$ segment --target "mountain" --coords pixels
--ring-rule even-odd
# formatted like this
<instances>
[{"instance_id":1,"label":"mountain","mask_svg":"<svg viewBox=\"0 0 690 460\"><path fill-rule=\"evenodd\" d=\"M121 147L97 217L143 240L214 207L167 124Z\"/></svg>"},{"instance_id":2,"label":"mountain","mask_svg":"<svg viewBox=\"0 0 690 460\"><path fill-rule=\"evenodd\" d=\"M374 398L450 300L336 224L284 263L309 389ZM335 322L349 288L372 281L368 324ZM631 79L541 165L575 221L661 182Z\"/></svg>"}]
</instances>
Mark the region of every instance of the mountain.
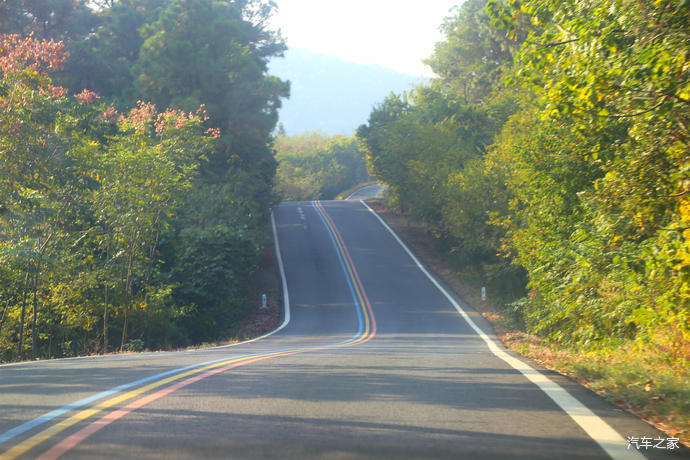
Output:
<instances>
[{"instance_id":1,"label":"mountain","mask_svg":"<svg viewBox=\"0 0 690 460\"><path fill-rule=\"evenodd\" d=\"M291 98L284 102L280 112L280 121L288 135L297 134L307 131L319 131L329 135L342 134L351 135L360 124L366 123L373 106L383 101L391 92L398 93L409 90L418 84L425 82L424 78L404 74L376 65L370 65L347 62L334 57L299 49L289 49L284 58L271 61L269 68L269 73L291 82Z\"/></svg>"}]
</instances>

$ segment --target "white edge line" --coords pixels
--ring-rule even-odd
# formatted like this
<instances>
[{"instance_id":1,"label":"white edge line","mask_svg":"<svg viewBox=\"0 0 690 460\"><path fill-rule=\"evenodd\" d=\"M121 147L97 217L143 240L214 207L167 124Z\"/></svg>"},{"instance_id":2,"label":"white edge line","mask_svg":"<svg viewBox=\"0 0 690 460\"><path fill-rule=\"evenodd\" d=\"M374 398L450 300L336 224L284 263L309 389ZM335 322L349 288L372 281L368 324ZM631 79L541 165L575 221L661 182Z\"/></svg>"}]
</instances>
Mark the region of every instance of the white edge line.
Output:
<instances>
[{"instance_id":1,"label":"white edge line","mask_svg":"<svg viewBox=\"0 0 690 460\"><path fill-rule=\"evenodd\" d=\"M215 347L199 348L195 348L190 350L166 351L156 351L144 353L101 355L94 355L36 361L25 361L13 363L0 364L0 368L14 366L44 362L51 362L85 359L98 359L103 358L128 356L145 357L149 355L160 355L164 353L184 353L222 349L242 345L263 339L275 334L287 326L290 321L290 309L286 278L279 246L276 226L272 211L271 213L271 221L274 240L275 248L283 290L283 303L284 319L281 325L269 332L261 336L248 340L227 345L223 345Z\"/></svg>"},{"instance_id":2,"label":"white edge line","mask_svg":"<svg viewBox=\"0 0 690 460\"><path fill-rule=\"evenodd\" d=\"M278 328L263 336L261 338L272 335L286 327L290 320L290 311L289 296L286 277L283 264L275 222L273 212L271 210L271 220L274 237L274 241L276 256L278 261L279 269L283 291L284 321Z\"/></svg>"},{"instance_id":3,"label":"white edge line","mask_svg":"<svg viewBox=\"0 0 690 460\"><path fill-rule=\"evenodd\" d=\"M571 417L606 453L614 459L645 459L643 455L636 451L628 450L626 440L614 429L569 393L562 387L534 368L507 353L473 321L467 313L426 269L390 226L370 207L363 200L359 200L379 221L393 236L414 262L417 266L444 295L468 324L484 341L493 354L520 372L529 380L537 386Z\"/></svg>"},{"instance_id":4,"label":"white edge line","mask_svg":"<svg viewBox=\"0 0 690 460\"><path fill-rule=\"evenodd\" d=\"M352 196L359 192L360 191L368 187L371 187L377 185L381 185L377 183L374 184L372 184L364 186L356 190L343 200L344 201L346 201L351 200ZM377 194L375 197L376 197L379 195ZM358 200L361 201L363 200Z\"/></svg>"},{"instance_id":5,"label":"white edge line","mask_svg":"<svg viewBox=\"0 0 690 460\"><path fill-rule=\"evenodd\" d=\"M367 187L369 186L364 186L354 191L347 197L342 201L344 201L351 200L352 196L356 194L358 192ZM374 185L373 183L372 185Z\"/></svg>"},{"instance_id":6,"label":"white edge line","mask_svg":"<svg viewBox=\"0 0 690 460\"><path fill-rule=\"evenodd\" d=\"M134 386L130 383L99 393L54 410L28 421L5 432L0 432L0 445L18 435L43 424L69 411L78 409L88 404L102 399ZM290 321L290 308L286 277L280 252L279 244L273 212L271 210L271 221L275 247L283 291L283 303L284 319L281 325L268 333L254 339L223 346L199 349L193 351L202 350L206 351L210 350L227 348L254 342L268 337L278 332L287 326ZM188 369L195 368L232 358L229 357L180 368L165 372L164 375L172 375ZM46 360L40 362L50 362L66 360L93 358L98 358L104 356L90 356L86 357L65 358L57 360ZM161 373L153 376L135 381L141 384L145 380L156 380L162 377ZM9 364L4 366L27 364L26 362ZM133 356L142 356L142 354L137 354ZM111 356L124 356L120 354Z\"/></svg>"},{"instance_id":7,"label":"white edge line","mask_svg":"<svg viewBox=\"0 0 690 460\"><path fill-rule=\"evenodd\" d=\"M280 249L276 226L273 211L271 211L271 222L274 240L275 249L281 280L283 295L283 303L284 319L280 326L269 332L261 336L245 341L223 346L207 348L201 349L203 350L222 349L254 342L266 338L275 334L287 326L291 319L290 312L289 296L287 287L287 283L282 259Z\"/></svg>"}]
</instances>

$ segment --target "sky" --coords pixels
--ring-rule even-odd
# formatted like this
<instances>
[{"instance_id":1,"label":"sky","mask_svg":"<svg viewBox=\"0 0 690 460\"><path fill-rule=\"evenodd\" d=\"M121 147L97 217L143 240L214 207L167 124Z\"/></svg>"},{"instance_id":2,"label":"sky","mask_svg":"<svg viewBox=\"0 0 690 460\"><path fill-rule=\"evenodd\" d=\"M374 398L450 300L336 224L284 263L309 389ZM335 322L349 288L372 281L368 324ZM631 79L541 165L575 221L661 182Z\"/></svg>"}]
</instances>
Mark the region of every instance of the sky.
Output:
<instances>
[{"instance_id":1,"label":"sky","mask_svg":"<svg viewBox=\"0 0 690 460\"><path fill-rule=\"evenodd\" d=\"M275 0L279 10L272 21L273 27L280 29L289 46L338 57L342 60L366 64L377 64L404 73L416 76L431 77L433 73L421 62L433 52L434 44L443 38L439 28L454 6L461 4L463 0Z\"/></svg>"}]
</instances>

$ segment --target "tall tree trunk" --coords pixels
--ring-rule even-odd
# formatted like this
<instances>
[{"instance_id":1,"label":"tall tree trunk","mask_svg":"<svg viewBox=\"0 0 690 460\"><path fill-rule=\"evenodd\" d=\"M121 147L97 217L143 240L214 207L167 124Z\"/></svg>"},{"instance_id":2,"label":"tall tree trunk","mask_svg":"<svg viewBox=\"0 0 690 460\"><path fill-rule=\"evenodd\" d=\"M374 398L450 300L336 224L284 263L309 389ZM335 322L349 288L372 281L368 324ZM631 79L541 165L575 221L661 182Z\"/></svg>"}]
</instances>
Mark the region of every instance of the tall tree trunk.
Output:
<instances>
[{"instance_id":1,"label":"tall tree trunk","mask_svg":"<svg viewBox=\"0 0 690 460\"><path fill-rule=\"evenodd\" d=\"M37 355L37 329L36 325L37 321L37 294L39 278L41 266L41 259L39 258L36 268L36 272L34 277L33 292L33 299L32 306L33 310L32 327L32 360L35 360Z\"/></svg>"},{"instance_id":2,"label":"tall tree trunk","mask_svg":"<svg viewBox=\"0 0 690 460\"><path fill-rule=\"evenodd\" d=\"M37 302L37 292L42 262L42 258L47 248L49 243L54 235L52 231L46 238L46 239L40 247L38 253L38 259L36 265L33 287L33 309L32 332L32 359L36 360L37 342L37 328L36 330L37 312L38 305Z\"/></svg>"},{"instance_id":3,"label":"tall tree trunk","mask_svg":"<svg viewBox=\"0 0 690 460\"><path fill-rule=\"evenodd\" d=\"M103 352L105 355L108 351L108 326L109 304L109 286L106 272L104 299L103 329ZM109 262L112 242L112 233L109 233L109 239L108 244L106 250L106 264Z\"/></svg>"},{"instance_id":4,"label":"tall tree trunk","mask_svg":"<svg viewBox=\"0 0 690 460\"><path fill-rule=\"evenodd\" d=\"M103 321L103 352L105 355L108 351L108 325L109 291L109 287L106 280L105 293Z\"/></svg>"},{"instance_id":5,"label":"tall tree trunk","mask_svg":"<svg viewBox=\"0 0 690 460\"><path fill-rule=\"evenodd\" d=\"M128 317L128 308L129 310L128 300L126 300L125 304L123 326L121 341L120 351L122 352L124 349L124 345L127 339Z\"/></svg>"},{"instance_id":6,"label":"tall tree trunk","mask_svg":"<svg viewBox=\"0 0 690 460\"><path fill-rule=\"evenodd\" d=\"M22 302L20 320L20 329L19 334L18 351L17 353L19 362L23 359L23 340L25 319L26 307L26 299L29 271L27 271L24 282L24 285L22 297Z\"/></svg>"},{"instance_id":7,"label":"tall tree trunk","mask_svg":"<svg viewBox=\"0 0 690 460\"><path fill-rule=\"evenodd\" d=\"M54 313L53 309L52 304L49 304L49 329L48 354L48 359L53 359L52 347L53 343L54 327Z\"/></svg>"},{"instance_id":8,"label":"tall tree trunk","mask_svg":"<svg viewBox=\"0 0 690 460\"><path fill-rule=\"evenodd\" d=\"M9 298L6 302L2 317L0 320L0 332L1 330L5 320L7 311L9 307L9 302L10 304Z\"/></svg>"},{"instance_id":9,"label":"tall tree trunk","mask_svg":"<svg viewBox=\"0 0 690 460\"><path fill-rule=\"evenodd\" d=\"M131 298L132 273L134 257L134 253L136 248L136 240L135 238L130 247L128 258L125 285L125 300L124 321L121 342L120 351L123 351L127 339L128 317Z\"/></svg>"},{"instance_id":10,"label":"tall tree trunk","mask_svg":"<svg viewBox=\"0 0 690 460\"><path fill-rule=\"evenodd\" d=\"M146 322L145 327L145 338L147 348L150 344L150 320L149 299L150 295L149 291L149 287L152 271L153 262L159 239L159 231L158 224L160 215L160 211L158 211L154 224L156 228L154 241L149 250L149 258L144 284L146 290L145 297Z\"/></svg>"}]
</instances>

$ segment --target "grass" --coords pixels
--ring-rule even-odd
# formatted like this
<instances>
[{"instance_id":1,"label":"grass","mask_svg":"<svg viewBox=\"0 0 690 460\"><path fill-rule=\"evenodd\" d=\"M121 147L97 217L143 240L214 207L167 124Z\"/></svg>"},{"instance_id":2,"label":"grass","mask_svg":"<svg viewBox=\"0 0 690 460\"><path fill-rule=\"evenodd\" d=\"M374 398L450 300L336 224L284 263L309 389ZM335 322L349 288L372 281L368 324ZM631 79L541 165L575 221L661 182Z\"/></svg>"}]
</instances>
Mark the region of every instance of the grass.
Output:
<instances>
[{"instance_id":1,"label":"grass","mask_svg":"<svg viewBox=\"0 0 690 460\"><path fill-rule=\"evenodd\" d=\"M485 301L481 300L481 287L474 282L472 276L467 276L452 269L445 254L438 250L433 238L422 225L412 223L402 215L390 210L382 200L369 200L370 206L377 211L426 265L448 284L453 290L491 323L497 335L509 349L538 362L548 368L568 376L597 393L619 407L639 417L671 436L679 438L682 444L690 447L690 382L687 371L687 362L677 365L671 365L664 350L636 346L631 343L612 349L587 352L564 347L526 332L510 315L510 311L489 296Z\"/></svg>"},{"instance_id":2,"label":"grass","mask_svg":"<svg viewBox=\"0 0 690 460\"><path fill-rule=\"evenodd\" d=\"M662 355L648 349L642 349L630 343L613 350L584 352L561 347L542 339L520 331L508 330L500 336L509 348L573 379L596 392L617 406L639 417L673 437L678 437L685 446L690 445L690 382L686 371L675 369L667 364Z\"/></svg>"}]
</instances>

